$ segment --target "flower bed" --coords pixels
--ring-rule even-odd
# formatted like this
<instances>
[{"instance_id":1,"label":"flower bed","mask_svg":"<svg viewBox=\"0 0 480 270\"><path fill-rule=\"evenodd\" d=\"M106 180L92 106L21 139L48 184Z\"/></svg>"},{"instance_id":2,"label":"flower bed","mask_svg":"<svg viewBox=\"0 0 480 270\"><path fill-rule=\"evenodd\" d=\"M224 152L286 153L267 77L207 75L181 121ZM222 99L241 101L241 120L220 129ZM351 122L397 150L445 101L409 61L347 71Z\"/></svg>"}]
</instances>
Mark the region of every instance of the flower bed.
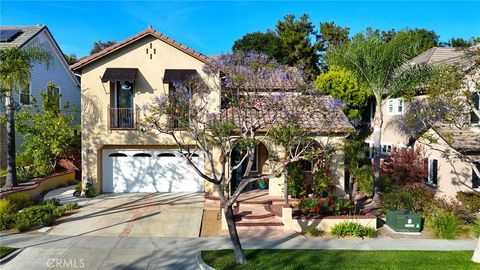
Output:
<instances>
[{"instance_id":1,"label":"flower bed","mask_svg":"<svg viewBox=\"0 0 480 270\"><path fill-rule=\"evenodd\" d=\"M377 222L377 218L371 214L361 215L348 215L326 216L320 216L310 215L309 217L301 216L293 216L293 209L289 207L283 207L282 210L282 222L286 228L289 228L297 232L301 233L305 233L309 227L314 227L321 231L330 232L332 228L339 224L346 222L352 222L357 223L365 227L376 229Z\"/></svg>"},{"instance_id":2,"label":"flower bed","mask_svg":"<svg viewBox=\"0 0 480 270\"><path fill-rule=\"evenodd\" d=\"M330 216L349 215L353 214L354 209L354 205L353 201L343 198L339 198L334 195L322 198L317 195L313 195L308 197L302 198L296 206L297 209L294 210L292 214L294 219L303 218L321 218L326 216Z\"/></svg>"}]
</instances>

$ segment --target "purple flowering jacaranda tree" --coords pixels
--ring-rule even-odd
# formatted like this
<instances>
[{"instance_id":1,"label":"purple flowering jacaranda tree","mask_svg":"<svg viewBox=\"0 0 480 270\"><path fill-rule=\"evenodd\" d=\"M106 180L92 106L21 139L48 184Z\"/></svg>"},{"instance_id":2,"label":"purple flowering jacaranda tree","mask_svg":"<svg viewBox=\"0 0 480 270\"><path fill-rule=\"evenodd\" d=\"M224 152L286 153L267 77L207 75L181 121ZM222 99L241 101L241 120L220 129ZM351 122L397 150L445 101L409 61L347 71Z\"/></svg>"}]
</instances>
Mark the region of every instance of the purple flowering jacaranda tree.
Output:
<instances>
[{"instance_id":1,"label":"purple flowering jacaranda tree","mask_svg":"<svg viewBox=\"0 0 480 270\"><path fill-rule=\"evenodd\" d=\"M263 55L255 53L226 54L209 61L198 76L193 76L186 80L170 84L169 93L165 96L156 98L152 103L143 108L142 130L156 134L166 134L176 144L186 160L203 179L210 183L220 199L224 212L237 263L242 264L247 262L237 233L232 207L242 191L251 183L260 179L268 179L281 176L288 164L324 151L327 148L318 149L315 138L335 129L337 123L335 119L346 122L348 121L339 108L341 104L329 97L314 95L315 91L309 91L310 87L300 70L283 66ZM268 170L253 172L255 149L261 143L268 146ZM191 159L200 151L205 155L206 168L199 168ZM236 178L235 189L231 189L231 184L234 174ZM236 172L242 166L240 178Z\"/></svg>"}]
</instances>

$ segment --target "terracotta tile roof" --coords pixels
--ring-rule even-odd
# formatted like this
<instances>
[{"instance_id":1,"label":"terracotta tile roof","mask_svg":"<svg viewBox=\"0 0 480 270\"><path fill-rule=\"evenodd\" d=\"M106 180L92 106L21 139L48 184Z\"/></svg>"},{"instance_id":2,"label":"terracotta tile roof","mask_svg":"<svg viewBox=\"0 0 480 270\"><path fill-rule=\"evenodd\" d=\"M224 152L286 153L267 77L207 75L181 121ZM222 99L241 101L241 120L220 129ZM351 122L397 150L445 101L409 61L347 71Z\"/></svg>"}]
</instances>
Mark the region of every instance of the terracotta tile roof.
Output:
<instances>
[{"instance_id":1,"label":"terracotta tile roof","mask_svg":"<svg viewBox=\"0 0 480 270\"><path fill-rule=\"evenodd\" d=\"M447 126L435 127L435 131L453 148L458 151L465 152L480 152L480 130L477 128L470 128L460 129L455 127Z\"/></svg>"},{"instance_id":2,"label":"terracotta tile roof","mask_svg":"<svg viewBox=\"0 0 480 270\"><path fill-rule=\"evenodd\" d=\"M82 58L78 61L70 66L71 70L76 70L81 68L101 58L130 44L147 36L151 35L168 44L199 60L203 62L207 63L209 59L208 57L178 42L151 28L149 28L144 31L137 34L123 41L117 43L97 53Z\"/></svg>"},{"instance_id":3,"label":"terracotta tile roof","mask_svg":"<svg viewBox=\"0 0 480 270\"><path fill-rule=\"evenodd\" d=\"M299 122L303 129L320 134L344 134L353 130L353 127L339 106L337 101L330 96L309 96L305 99L306 96L297 94L290 94L277 100L282 103L281 110L270 109L262 110L274 103L275 96L266 96L264 101L258 101L256 106L249 111L247 121L256 121L260 119L261 126L267 127L279 123L283 123L289 115L300 116ZM227 116L238 120L237 114L230 108L227 112Z\"/></svg>"},{"instance_id":4,"label":"terracotta tile roof","mask_svg":"<svg viewBox=\"0 0 480 270\"><path fill-rule=\"evenodd\" d=\"M8 42L0 42L0 49L3 49L10 46L16 46L21 47L27 43L45 28L45 26L43 25L38 25L36 26L2 26L1 25L0 30L19 30L22 32L21 33L17 35L14 39Z\"/></svg>"}]
</instances>

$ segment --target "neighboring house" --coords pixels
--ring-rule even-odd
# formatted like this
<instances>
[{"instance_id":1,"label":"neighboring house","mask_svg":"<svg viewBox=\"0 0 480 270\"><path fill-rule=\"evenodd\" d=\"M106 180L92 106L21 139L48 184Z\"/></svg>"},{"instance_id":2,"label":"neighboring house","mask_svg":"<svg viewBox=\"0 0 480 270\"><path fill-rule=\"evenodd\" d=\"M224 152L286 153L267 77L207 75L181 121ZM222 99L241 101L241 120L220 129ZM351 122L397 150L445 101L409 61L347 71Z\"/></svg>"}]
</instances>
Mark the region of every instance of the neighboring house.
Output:
<instances>
[{"instance_id":1,"label":"neighboring house","mask_svg":"<svg viewBox=\"0 0 480 270\"><path fill-rule=\"evenodd\" d=\"M388 98L382 105L382 111L384 119L382 130L382 142L381 151L382 155L388 155L394 147L415 147L420 146L425 150L425 154L428 160L428 177L427 182L438 191L437 195L455 198L457 192L479 190L479 178L475 171L477 167L480 171L480 132L478 116L474 113L469 113L467 117L469 123L460 129L452 126L439 126L434 129L428 128L421 124L415 127L406 126L405 122L408 112L411 108L411 104L407 104L402 98ZM433 47L411 60L408 64L459 64L465 72L465 80L470 82L474 79L479 78L478 67L467 61L463 52L455 48L449 48ZM473 84L469 83L468 89L458 90L474 92L473 101L478 111L479 107L479 93ZM366 145L370 150L367 156L372 157L373 151L373 135L366 139ZM434 144L420 135L427 135L437 141ZM426 96L416 96L415 101L419 101Z\"/></svg>"},{"instance_id":2,"label":"neighboring house","mask_svg":"<svg viewBox=\"0 0 480 270\"><path fill-rule=\"evenodd\" d=\"M94 183L98 192L195 192L212 191L212 185L206 182L187 164L170 136L158 134L154 136L141 132L138 127L139 109L145 105L153 102L155 97L168 96L174 88L173 83L197 74L204 78L208 77L201 69L210 62L209 58L150 28L138 34L90 56L81 59L70 68L81 77L82 101L82 180ZM331 133L318 138L341 143L351 127L344 114L337 109L328 120L339 125L327 130ZM270 148L267 143L261 143L257 150L254 170L260 172L266 168L268 152ZM343 190L343 155L340 150L333 160L334 166L333 172L339 190ZM209 95L207 103L212 113L220 112L222 105L220 94L221 89L214 89ZM282 195L283 177L270 179L270 195ZM208 174L208 167L201 152L197 152L193 162ZM329 102L330 98L326 97L318 101Z\"/></svg>"},{"instance_id":3,"label":"neighboring house","mask_svg":"<svg viewBox=\"0 0 480 270\"><path fill-rule=\"evenodd\" d=\"M61 107L68 102L71 106L80 109L80 86L79 82L71 71L64 58L62 51L53 37L47 26L41 25L35 26L0 26L0 50L12 46L24 47L36 43L40 44L51 53L52 59L48 68L43 65L37 64L33 64L31 80L28 88L24 89L16 89L14 96L14 100L18 105L23 107L31 105L35 98L38 104L42 102L40 93L46 90L50 81L54 82L56 86L53 94L61 94L60 103ZM6 134L5 125L0 126L0 168L6 167ZM0 104L0 112L5 113L5 99L2 97ZM22 139L18 133L16 137L17 151L20 147ZM79 122L80 112L77 117Z\"/></svg>"}]
</instances>

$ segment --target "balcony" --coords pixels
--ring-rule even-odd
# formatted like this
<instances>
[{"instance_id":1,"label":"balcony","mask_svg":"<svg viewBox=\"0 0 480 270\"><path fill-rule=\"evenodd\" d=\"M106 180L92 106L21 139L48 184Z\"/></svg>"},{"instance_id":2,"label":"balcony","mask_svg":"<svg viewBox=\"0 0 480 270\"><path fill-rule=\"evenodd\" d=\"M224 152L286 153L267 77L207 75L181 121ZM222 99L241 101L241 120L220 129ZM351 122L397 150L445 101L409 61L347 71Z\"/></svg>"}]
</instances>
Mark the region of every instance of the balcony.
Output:
<instances>
[{"instance_id":1,"label":"balcony","mask_svg":"<svg viewBox=\"0 0 480 270\"><path fill-rule=\"evenodd\" d=\"M137 128L138 116L138 111L133 108L109 108L109 128L112 129L135 129Z\"/></svg>"}]
</instances>

